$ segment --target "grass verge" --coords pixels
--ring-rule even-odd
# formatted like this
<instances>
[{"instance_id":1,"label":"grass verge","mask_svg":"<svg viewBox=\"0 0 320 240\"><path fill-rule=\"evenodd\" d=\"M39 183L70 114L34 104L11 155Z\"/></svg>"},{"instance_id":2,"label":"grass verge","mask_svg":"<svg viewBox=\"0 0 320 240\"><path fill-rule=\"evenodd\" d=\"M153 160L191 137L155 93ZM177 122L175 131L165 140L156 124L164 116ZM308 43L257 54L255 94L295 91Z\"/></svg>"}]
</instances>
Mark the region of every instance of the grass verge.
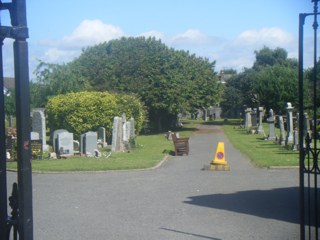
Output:
<instances>
[{"instance_id":1,"label":"grass verge","mask_svg":"<svg viewBox=\"0 0 320 240\"><path fill-rule=\"evenodd\" d=\"M39 172L59 172L82 171L98 171L115 170L138 169L143 169L152 167L156 165L167 156L174 153L174 149L172 141L167 141L165 137L165 132L157 134L140 135L137 138L138 147L132 149L128 152L116 153L111 153L110 157L91 158L81 157L73 157L65 159L52 159L32 160L32 170ZM197 122L185 123L183 127L178 130L181 137L189 137L196 129ZM17 162L7 162L7 168L13 170L17 168Z\"/></svg>"},{"instance_id":2,"label":"grass verge","mask_svg":"<svg viewBox=\"0 0 320 240\"><path fill-rule=\"evenodd\" d=\"M234 125L231 120L228 124L224 124L224 131L232 145L250 158L253 163L257 166L261 167L282 166L286 167L291 166L298 166L299 162L299 151L292 151L292 146L282 146L274 141L265 140L263 136L258 134L248 134L245 129L239 127L239 126ZM268 134L268 126L264 124L264 130L267 136ZM277 128L276 134L279 136L279 131Z\"/></svg>"}]
</instances>

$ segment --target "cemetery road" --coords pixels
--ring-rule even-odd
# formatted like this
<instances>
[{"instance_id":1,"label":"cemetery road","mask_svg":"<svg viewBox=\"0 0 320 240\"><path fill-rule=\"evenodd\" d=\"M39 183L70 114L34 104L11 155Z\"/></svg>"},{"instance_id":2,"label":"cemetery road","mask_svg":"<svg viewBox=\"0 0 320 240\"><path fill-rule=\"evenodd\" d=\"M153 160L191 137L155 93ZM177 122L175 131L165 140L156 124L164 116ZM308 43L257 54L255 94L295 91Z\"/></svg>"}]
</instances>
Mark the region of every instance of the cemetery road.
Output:
<instances>
[{"instance_id":1,"label":"cemetery road","mask_svg":"<svg viewBox=\"0 0 320 240\"><path fill-rule=\"evenodd\" d=\"M156 169L139 171L112 171L100 173L33 174L34 235L35 239L56 240L100 240L104 239L113 240L202 240L206 239L217 240L248 240L299 239L298 192L298 169L261 169L253 167L247 158L234 148L230 143L219 126L202 125L190 140L190 151L189 156L170 156L166 162ZM201 170L204 165L208 165L212 161L218 141L223 141L225 145L225 155L230 167L231 171L217 171ZM16 177L16 173L8 173L8 181L10 185Z\"/></svg>"}]
</instances>

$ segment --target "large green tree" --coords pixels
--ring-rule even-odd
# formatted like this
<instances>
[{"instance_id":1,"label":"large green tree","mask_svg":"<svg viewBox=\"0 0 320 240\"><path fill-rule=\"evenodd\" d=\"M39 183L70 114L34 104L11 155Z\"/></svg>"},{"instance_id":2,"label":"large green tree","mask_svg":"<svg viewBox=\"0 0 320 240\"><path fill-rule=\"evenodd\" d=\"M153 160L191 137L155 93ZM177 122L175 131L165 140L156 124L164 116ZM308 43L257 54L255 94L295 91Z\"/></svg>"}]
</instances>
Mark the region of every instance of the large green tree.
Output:
<instances>
[{"instance_id":1,"label":"large green tree","mask_svg":"<svg viewBox=\"0 0 320 240\"><path fill-rule=\"evenodd\" d=\"M185 51L178 51L168 47L159 40L152 38L137 37L139 38L123 38L99 44L92 47L85 48L80 56L70 63L64 66L60 66L52 71L46 76L47 72L41 73L47 79L57 79L54 81L49 80L50 84L54 83L60 85L59 79L70 79L68 83L73 83L80 80L82 83L88 83L93 90L98 91L105 91L121 93L134 93L140 96L148 110L150 122L160 130L169 127L179 112L192 111L197 108L210 106L219 102L221 97L221 88L218 82L218 78L214 70L215 63L203 58L197 57ZM67 84L63 89L69 89ZM85 84L75 85L78 86L86 86Z\"/></svg>"},{"instance_id":2,"label":"large green tree","mask_svg":"<svg viewBox=\"0 0 320 240\"><path fill-rule=\"evenodd\" d=\"M35 72L36 74L36 81L30 84L31 99L32 107L44 107L50 97L71 92L77 92L91 89L87 80L81 76L82 75L78 72L78 68L74 63L60 65L56 64L52 64L43 62L40 62Z\"/></svg>"},{"instance_id":3,"label":"large green tree","mask_svg":"<svg viewBox=\"0 0 320 240\"><path fill-rule=\"evenodd\" d=\"M298 106L298 64L296 59L288 59L286 50L282 48L277 48L273 50L267 47L265 47L260 50L255 52L256 59L252 68L248 69L232 78L226 85L224 99L222 106L226 113L234 108L239 109L245 106L252 107L264 106L267 110L271 108L276 112L284 110L286 102L292 102L293 106Z\"/></svg>"},{"instance_id":4,"label":"large green tree","mask_svg":"<svg viewBox=\"0 0 320 240\"><path fill-rule=\"evenodd\" d=\"M318 119L320 116L320 60L317 61L315 68L311 67L307 69L306 68L304 79L306 84L305 88L306 92L304 94L304 107L309 114L309 116L313 116L314 114L314 105L316 108L316 114Z\"/></svg>"}]
</instances>

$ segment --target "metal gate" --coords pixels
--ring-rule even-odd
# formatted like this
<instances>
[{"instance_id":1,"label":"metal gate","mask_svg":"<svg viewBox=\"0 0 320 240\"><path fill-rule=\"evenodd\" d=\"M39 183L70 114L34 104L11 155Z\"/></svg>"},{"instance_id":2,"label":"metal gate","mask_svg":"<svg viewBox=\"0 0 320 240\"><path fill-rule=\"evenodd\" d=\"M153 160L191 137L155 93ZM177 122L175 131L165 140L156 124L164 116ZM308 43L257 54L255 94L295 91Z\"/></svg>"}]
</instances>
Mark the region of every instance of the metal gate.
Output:
<instances>
[{"instance_id":1,"label":"metal gate","mask_svg":"<svg viewBox=\"0 0 320 240\"><path fill-rule=\"evenodd\" d=\"M300 166L299 175L300 183L300 240L309 239L319 239L320 221L320 207L319 174L320 172L318 160L320 151L319 142L320 136L317 130L317 108L320 107L317 94L317 68L317 48L318 14L318 3L320 0L311 0L314 4L313 13L304 13L299 15L299 117L300 115L299 127ZM305 21L307 17L313 18L313 24L309 27L313 29L313 75L312 83L306 83L304 80L304 29ZM311 108L306 103L306 98L304 95L305 90L312 85L312 99ZM307 107L312 111L311 130L307 127L309 123L304 115Z\"/></svg>"},{"instance_id":2,"label":"metal gate","mask_svg":"<svg viewBox=\"0 0 320 240\"><path fill-rule=\"evenodd\" d=\"M28 37L28 31L26 17L26 5L25 0L15 0L3 2L0 0L0 14L5 11L9 12L11 22L11 26L2 26L0 21L0 117L0 209L0 240L16 239L29 240L33 240L32 192L31 158L30 141L30 117L29 92L28 46L26 40ZM14 57L15 90L16 102L17 148L17 173L17 183L13 183L12 192L8 202L7 183L6 159L5 124L3 70L3 58L2 49L3 41L7 38L14 39L13 47ZM8 216L8 205L11 207L10 214Z\"/></svg>"}]
</instances>

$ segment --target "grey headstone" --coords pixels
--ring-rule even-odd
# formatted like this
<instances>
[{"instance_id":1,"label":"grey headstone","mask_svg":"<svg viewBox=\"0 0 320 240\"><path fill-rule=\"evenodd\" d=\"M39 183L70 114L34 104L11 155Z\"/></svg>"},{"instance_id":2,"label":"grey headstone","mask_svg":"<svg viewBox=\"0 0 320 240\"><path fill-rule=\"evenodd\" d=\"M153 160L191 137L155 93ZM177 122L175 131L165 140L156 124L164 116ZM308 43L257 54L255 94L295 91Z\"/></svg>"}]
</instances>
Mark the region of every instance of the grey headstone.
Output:
<instances>
[{"instance_id":1,"label":"grey headstone","mask_svg":"<svg viewBox=\"0 0 320 240\"><path fill-rule=\"evenodd\" d=\"M98 130L98 139L100 139L104 144L106 141L106 129L103 127L99 127Z\"/></svg>"},{"instance_id":2,"label":"grey headstone","mask_svg":"<svg viewBox=\"0 0 320 240\"><path fill-rule=\"evenodd\" d=\"M86 155L87 156L94 156L95 152L95 151L97 148L97 142L98 138L97 137L97 133L95 132L88 132L84 134L83 139L83 144L84 152Z\"/></svg>"},{"instance_id":3,"label":"grey headstone","mask_svg":"<svg viewBox=\"0 0 320 240\"><path fill-rule=\"evenodd\" d=\"M79 146L79 150L81 155L84 154L85 154L84 147L84 138L85 134L81 134L80 137Z\"/></svg>"},{"instance_id":4,"label":"grey headstone","mask_svg":"<svg viewBox=\"0 0 320 240\"><path fill-rule=\"evenodd\" d=\"M79 154L80 152L80 145L79 141L74 140L73 143L74 150L74 154L77 153Z\"/></svg>"},{"instance_id":5,"label":"grey headstone","mask_svg":"<svg viewBox=\"0 0 320 240\"><path fill-rule=\"evenodd\" d=\"M284 123L283 116L279 115L278 118L280 131L279 144L284 145L285 143L285 134Z\"/></svg>"},{"instance_id":6,"label":"grey headstone","mask_svg":"<svg viewBox=\"0 0 320 240\"><path fill-rule=\"evenodd\" d=\"M263 134L264 136L264 131L262 122L263 114L263 107L259 107L258 109L259 113L259 123L258 128L257 130L258 134Z\"/></svg>"},{"instance_id":7,"label":"grey headstone","mask_svg":"<svg viewBox=\"0 0 320 240\"><path fill-rule=\"evenodd\" d=\"M117 151L121 151L123 150L122 135L123 128L122 127L122 118L118 117L114 117L113 125L112 138L112 145L111 150L117 152Z\"/></svg>"},{"instance_id":8,"label":"grey headstone","mask_svg":"<svg viewBox=\"0 0 320 240\"><path fill-rule=\"evenodd\" d=\"M252 122L251 115L252 110L251 108L247 108L246 110L245 108L245 127L248 131L252 126Z\"/></svg>"},{"instance_id":9,"label":"grey headstone","mask_svg":"<svg viewBox=\"0 0 320 240\"><path fill-rule=\"evenodd\" d=\"M252 125L253 127L257 127L258 126L257 115L257 109L255 108L254 107L251 113L251 119Z\"/></svg>"},{"instance_id":10,"label":"grey headstone","mask_svg":"<svg viewBox=\"0 0 320 240\"><path fill-rule=\"evenodd\" d=\"M45 115L43 109L36 109L33 111L32 126L32 131L34 132L38 132L39 134L40 140L42 140L42 147L44 150L48 150L48 146L46 143L46 122Z\"/></svg>"},{"instance_id":11,"label":"grey headstone","mask_svg":"<svg viewBox=\"0 0 320 240\"><path fill-rule=\"evenodd\" d=\"M57 146L56 148L57 144L57 138L58 134L64 132L68 132L67 130L63 129L57 129L59 130L55 130L52 134L51 136L53 151L57 153L58 152L57 150Z\"/></svg>"},{"instance_id":12,"label":"grey headstone","mask_svg":"<svg viewBox=\"0 0 320 240\"><path fill-rule=\"evenodd\" d=\"M269 112L269 116L267 120L268 125L269 127L269 131L268 140L273 141L276 139L275 130L275 119L274 114L272 109L270 109Z\"/></svg>"},{"instance_id":13,"label":"grey headstone","mask_svg":"<svg viewBox=\"0 0 320 240\"><path fill-rule=\"evenodd\" d=\"M131 117L130 120L130 143L132 146L130 147L134 147L137 146L136 138L135 133L135 121L133 117Z\"/></svg>"},{"instance_id":14,"label":"grey headstone","mask_svg":"<svg viewBox=\"0 0 320 240\"><path fill-rule=\"evenodd\" d=\"M62 132L57 134L57 154L60 155L66 155L70 156L74 155L73 135L73 133L66 132Z\"/></svg>"},{"instance_id":15,"label":"grey headstone","mask_svg":"<svg viewBox=\"0 0 320 240\"><path fill-rule=\"evenodd\" d=\"M290 102L288 102L287 105L286 109L287 111L287 128L286 145L288 145L289 143L293 143L293 114L292 116L293 110L294 108L292 106Z\"/></svg>"}]
</instances>

